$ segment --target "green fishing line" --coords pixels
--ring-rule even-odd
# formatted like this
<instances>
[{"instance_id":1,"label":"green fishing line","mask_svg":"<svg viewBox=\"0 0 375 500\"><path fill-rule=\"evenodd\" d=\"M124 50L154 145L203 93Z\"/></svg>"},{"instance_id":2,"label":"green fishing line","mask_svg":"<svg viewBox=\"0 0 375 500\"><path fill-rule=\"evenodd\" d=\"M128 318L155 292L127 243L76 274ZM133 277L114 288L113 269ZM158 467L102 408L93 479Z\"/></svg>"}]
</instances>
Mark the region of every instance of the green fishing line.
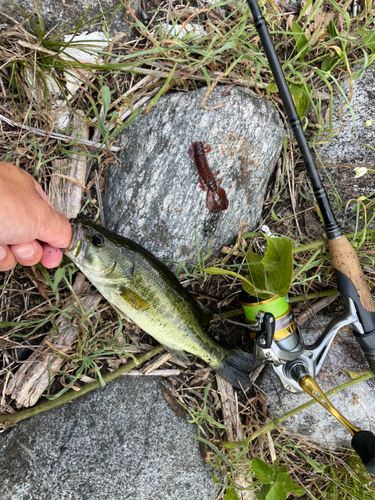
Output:
<instances>
[{"instance_id":1,"label":"green fishing line","mask_svg":"<svg viewBox=\"0 0 375 500\"><path fill-rule=\"evenodd\" d=\"M246 319L250 322L255 322L258 311L269 312L273 314L275 318L277 318L285 314L289 309L289 304L286 299L286 297L279 297L262 301L254 297L249 296L245 297L241 294L239 300L244 310L245 315Z\"/></svg>"}]
</instances>

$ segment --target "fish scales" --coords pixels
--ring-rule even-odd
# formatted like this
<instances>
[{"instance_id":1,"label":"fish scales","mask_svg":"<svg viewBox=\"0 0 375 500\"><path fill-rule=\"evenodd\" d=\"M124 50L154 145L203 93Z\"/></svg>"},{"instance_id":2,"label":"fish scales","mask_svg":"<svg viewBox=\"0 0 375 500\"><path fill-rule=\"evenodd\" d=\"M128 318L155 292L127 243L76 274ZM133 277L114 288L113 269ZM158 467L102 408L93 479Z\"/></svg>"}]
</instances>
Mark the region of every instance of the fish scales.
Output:
<instances>
[{"instance_id":1,"label":"fish scales","mask_svg":"<svg viewBox=\"0 0 375 500\"><path fill-rule=\"evenodd\" d=\"M199 303L180 283L173 273L153 255L135 242L120 236L92 223L75 220L73 224L73 238L70 247L64 252L81 270L98 290L120 314L130 319L172 352L187 352L197 356L237 387L249 387L249 375L254 363L252 355L238 350L229 350L222 347L207 334L205 327L205 319Z\"/></svg>"}]
</instances>

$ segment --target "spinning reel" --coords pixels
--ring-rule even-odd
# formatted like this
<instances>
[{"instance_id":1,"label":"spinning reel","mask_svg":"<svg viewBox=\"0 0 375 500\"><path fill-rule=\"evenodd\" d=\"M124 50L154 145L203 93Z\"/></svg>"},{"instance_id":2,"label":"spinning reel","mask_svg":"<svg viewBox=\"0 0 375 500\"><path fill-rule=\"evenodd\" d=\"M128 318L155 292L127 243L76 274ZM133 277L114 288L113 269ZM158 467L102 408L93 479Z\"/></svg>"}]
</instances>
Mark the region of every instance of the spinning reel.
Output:
<instances>
[{"instance_id":1,"label":"spinning reel","mask_svg":"<svg viewBox=\"0 0 375 500\"><path fill-rule=\"evenodd\" d=\"M288 391L294 393L306 392L336 418L352 434L352 447L358 454L369 472L375 473L375 436L369 431L364 431L352 424L332 405L320 388L315 380L321 368L333 340L339 329L349 325L359 331L363 331L362 327L357 315L354 303L349 297L344 297L346 308L345 312L339 316L332 319L318 339L312 345L305 345L303 338L294 317L291 307L284 296L276 299L264 300L249 296L246 292L242 292L239 299L244 311L246 319L253 334L255 358L272 366L284 388Z\"/></svg>"}]
</instances>

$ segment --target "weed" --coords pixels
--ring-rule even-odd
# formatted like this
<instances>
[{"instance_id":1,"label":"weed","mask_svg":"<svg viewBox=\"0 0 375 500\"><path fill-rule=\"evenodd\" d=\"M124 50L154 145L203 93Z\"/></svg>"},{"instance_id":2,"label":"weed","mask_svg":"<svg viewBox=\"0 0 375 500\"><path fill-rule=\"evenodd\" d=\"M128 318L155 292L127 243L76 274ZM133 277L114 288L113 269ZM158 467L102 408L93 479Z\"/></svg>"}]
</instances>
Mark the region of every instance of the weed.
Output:
<instances>
[{"instance_id":1,"label":"weed","mask_svg":"<svg viewBox=\"0 0 375 500\"><path fill-rule=\"evenodd\" d=\"M279 465L280 459L277 459L272 466L272 467L257 457L254 457L251 462L252 468L257 478L258 492L256 498L261 500L265 499L270 500L285 500L289 494L299 497L302 496L305 492L304 488L293 482L289 474L286 466Z\"/></svg>"},{"instance_id":2,"label":"weed","mask_svg":"<svg viewBox=\"0 0 375 500\"><path fill-rule=\"evenodd\" d=\"M33 28L32 34L19 24L0 34L0 77L2 114L16 122L48 131L52 130L56 120L52 117L57 101L63 100L70 114L82 109L94 140L102 137L102 148L94 153L90 150L84 152L94 166L99 165L99 180L104 178L106 163L112 159L106 150L141 111L148 112L166 91L195 89L205 84L210 89L219 82L229 86L234 83L250 88L273 103L283 115L276 87L246 4L227 0L196 10L186 3L181 5L173 1L152 12L152 22L146 27L128 5L135 39L112 43L108 38L88 44L78 37L86 24L82 21L72 33L67 24L52 34L46 33L41 16L36 22L26 15ZM314 3L308 0L298 14L285 12L273 2L262 1L261 5L311 147L324 171L325 161L318 154L320 145L335 140L338 131L333 129L333 99L341 93L353 120L354 110L344 88L360 77L375 61L374 11L367 1L358 17L349 17L347 2L320 0ZM198 439L208 451L207 460L221 469L226 500L235 499L242 491L258 489L258 494L268 499L302 492L302 483L308 498L370 499L374 497L374 484L351 452L332 453L287 439L274 429L272 437L280 458L273 465L267 441L261 438L250 444L225 448L220 445L226 438L227 427L222 420L221 405L214 383L207 382L209 375L198 365L195 371L201 383L194 388L188 368L171 382L184 399L184 404L199 429ZM73 350L63 354L65 363L58 374L60 382L49 386L47 398L58 398L70 388L79 389L82 376L94 377L102 383L109 366L121 362L122 355L131 356L130 342L149 349L149 342L136 327L125 324L104 306L88 316L79 309L80 296L73 289L74 267L64 262L55 272L37 268L30 272L20 269L4 274L0 285L1 373L11 373L9 353L17 340L32 339L38 342L53 328L56 314L66 314L66 300L76 299L77 311L69 316L76 322L78 334ZM285 136L278 181L272 194L265 202L262 218L274 234L284 235L293 245L293 274L289 297L303 311L307 301L337 291L322 233L311 235L306 221L308 212L320 224L311 189L292 139ZM208 290L207 296L221 301L234 289L265 250L265 237L260 232L240 235L238 242L226 257L206 255L196 248L200 268L218 267L227 271L204 281L204 271L192 271L183 263L179 263L177 273L183 272L190 282ZM75 152L75 142L37 136L32 132L3 125L1 129L1 156L30 171L46 189L57 158L70 159ZM349 239L358 250L370 285L374 281L371 267L374 263L373 199L369 197L349 202L354 206L355 230ZM259 395L239 401L242 426L249 436L266 423L267 410ZM83 211L92 219L98 215L90 193L94 185L92 173L87 179ZM344 210L346 203L327 173L327 184L333 192L335 208ZM187 19L200 28L198 37L191 32L182 37L180 32ZM83 62L77 55L77 50L91 60ZM10 399L5 396L7 408L13 408ZM63 129L70 132L68 123Z\"/></svg>"}]
</instances>

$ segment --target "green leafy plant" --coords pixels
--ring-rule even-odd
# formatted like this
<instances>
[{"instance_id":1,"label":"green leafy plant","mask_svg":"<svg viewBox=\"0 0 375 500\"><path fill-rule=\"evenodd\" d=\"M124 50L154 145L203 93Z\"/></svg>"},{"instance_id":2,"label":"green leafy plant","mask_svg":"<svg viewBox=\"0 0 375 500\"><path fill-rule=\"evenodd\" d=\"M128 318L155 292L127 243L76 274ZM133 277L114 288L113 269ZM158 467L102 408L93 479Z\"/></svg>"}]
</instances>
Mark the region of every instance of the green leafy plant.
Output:
<instances>
[{"instance_id":1,"label":"green leafy plant","mask_svg":"<svg viewBox=\"0 0 375 500\"><path fill-rule=\"evenodd\" d=\"M263 257L253 252L250 246L246 256L249 277L247 278L233 271L215 267L205 268L204 270L207 274L218 275L227 275L235 277L241 280L243 288L249 295L254 295L261 298L266 298L283 297L288 293L292 280L293 263L292 258L292 245L289 239L283 237L277 238L266 236L267 244L267 248Z\"/></svg>"},{"instance_id":2,"label":"green leafy plant","mask_svg":"<svg viewBox=\"0 0 375 500\"><path fill-rule=\"evenodd\" d=\"M260 459L256 457L252 459L251 464L253 471L257 478L257 482L256 483L259 489L256 498L262 500L286 500L289 494L299 497L305 493L305 489L292 480L289 474L286 466L279 466L279 459L277 459L272 467Z\"/></svg>"},{"instance_id":3,"label":"green leafy plant","mask_svg":"<svg viewBox=\"0 0 375 500\"><path fill-rule=\"evenodd\" d=\"M308 39L304 33L304 31L295 21L292 22L293 36L296 42L298 53L298 57L302 62L305 56L308 52L310 48Z\"/></svg>"},{"instance_id":4,"label":"green leafy plant","mask_svg":"<svg viewBox=\"0 0 375 500\"><path fill-rule=\"evenodd\" d=\"M141 108L134 111L127 120L117 127L111 132L111 126L115 124L115 121L119 115L116 111L111 113L110 118L108 115L111 103L111 92L108 86L104 85L101 91L100 101L102 106L100 111L99 111L93 98L89 95L88 98L92 105L92 109L97 121L97 126L101 133L103 145L107 145L114 137L120 133L129 125L133 122L141 110ZM106 123L106 118L110 119Z\"/></svg>"}]
</instances>

